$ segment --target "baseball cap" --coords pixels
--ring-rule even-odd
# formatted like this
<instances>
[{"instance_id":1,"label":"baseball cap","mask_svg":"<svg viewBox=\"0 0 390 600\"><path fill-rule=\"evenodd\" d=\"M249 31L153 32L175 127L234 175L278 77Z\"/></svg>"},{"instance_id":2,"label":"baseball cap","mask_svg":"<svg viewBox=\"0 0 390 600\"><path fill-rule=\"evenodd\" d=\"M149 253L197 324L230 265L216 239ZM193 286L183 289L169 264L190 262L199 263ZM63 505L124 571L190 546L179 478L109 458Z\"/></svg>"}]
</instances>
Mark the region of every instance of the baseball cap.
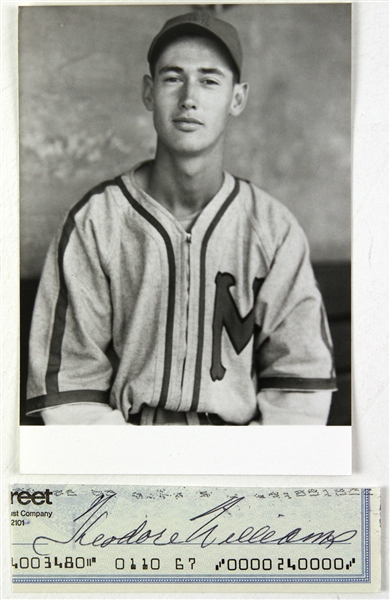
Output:
<instances>
[{"instance_id":1,"label":"baseball cap","mask_svg":"<svg viewBox=\"0 0 390 600\"><path fill-rule=\"evenodd\" d=\"M236 29L230 24L220 19L216 18L210 13L204 10L197 10L190 13L183 14L168 20L153 40L150 46L147 57L150 65L156 61L158 56L164 47L174 39L180 35L205 35L217 39L224 47L227 51L240 78L243 56L241 44Z\"/></svg>"}]
</instances>

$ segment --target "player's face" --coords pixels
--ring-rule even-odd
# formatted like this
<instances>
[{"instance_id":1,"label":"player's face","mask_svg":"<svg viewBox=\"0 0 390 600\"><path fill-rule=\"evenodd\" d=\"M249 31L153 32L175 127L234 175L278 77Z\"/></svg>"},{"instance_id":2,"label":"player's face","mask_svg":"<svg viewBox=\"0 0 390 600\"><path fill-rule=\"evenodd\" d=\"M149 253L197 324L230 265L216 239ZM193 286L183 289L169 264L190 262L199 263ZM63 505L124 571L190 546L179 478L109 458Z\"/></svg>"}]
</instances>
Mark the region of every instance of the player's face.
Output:
<instances>
[{"instance_id":1,"label":"player's face","mask_svg":"<svg viewBox=\"0 0 390 600\"><path fill-rule=\"evenodd\" d=\"M143 99L146 107L153 112L155 128L158 136L158 142L171 152L184 155L199 155L222 145L229 115L235 116L241 113L245 106L247 93L247 84L234 84L232 71L215 41L205 38L184 37L178 39L165 48L156 62L154 79L145 75Z\"/></svg>"}]
</instances>

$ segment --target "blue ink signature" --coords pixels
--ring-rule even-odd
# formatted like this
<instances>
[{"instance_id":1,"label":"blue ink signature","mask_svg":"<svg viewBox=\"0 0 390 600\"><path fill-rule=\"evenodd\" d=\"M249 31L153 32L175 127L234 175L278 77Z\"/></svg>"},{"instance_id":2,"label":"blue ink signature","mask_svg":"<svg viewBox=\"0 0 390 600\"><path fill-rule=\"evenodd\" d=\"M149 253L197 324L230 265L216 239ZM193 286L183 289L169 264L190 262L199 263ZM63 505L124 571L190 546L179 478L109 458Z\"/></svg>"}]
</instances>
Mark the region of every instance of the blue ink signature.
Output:
<instances>
[{"instance_id":1,"label":"blue ink signature","mask_svg":"<svg viewBox=\"0 0 390 600\"><path fill-rule=\"evenodd\" d=\"M328 548L335 544L346 544L358 534L357 530L353 529L336 533L334 529L327 531L304 533L301 527L294 528L281 536L267 524L259 528L250 525L240 532L232 532L225 536L218 532L223 521L217 522L226 513L245 500L244 496L231 498L189 519L190 522L197 522L202 524L185 538L179 531L168 532L167 526L159 531L153 531L145 520L129 531L120 536L108 535L104 533L93 534L90 530L99 523L103 523L109 516L107 506L116 495L116 492L109 492L96 498L87 510L75 518L73 522L80 526L69 539L61 540L44 536L39 536L34 539L32 546L36 554L44 556L48 553L42 552L40 546L49 542L60 545L75 544L104 548L111 545L140 545L146 543L158 546L196 544L203 548L213 545L269 545L316 544Z\"/></svg>"}]
</instances>

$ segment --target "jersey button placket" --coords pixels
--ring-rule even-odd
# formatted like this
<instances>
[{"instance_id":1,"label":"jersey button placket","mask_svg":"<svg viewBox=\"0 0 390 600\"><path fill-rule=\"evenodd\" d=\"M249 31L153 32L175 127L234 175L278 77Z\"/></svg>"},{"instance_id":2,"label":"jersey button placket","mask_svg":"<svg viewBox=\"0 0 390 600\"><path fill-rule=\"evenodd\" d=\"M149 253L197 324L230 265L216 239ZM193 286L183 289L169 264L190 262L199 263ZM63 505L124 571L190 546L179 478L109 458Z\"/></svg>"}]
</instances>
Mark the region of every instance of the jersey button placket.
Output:
<instances>
[{"instance_id":1,"label":"jersey button placket","mask_svg":"<svg viewBox=\"0 0 390 600\"><path fill-rule=\"evenodd\" d=\"M186 322L186 355L184 365L182 383L182 401L181 399L182 410L189 411L191 406L193 392L196 356L198 324L199 275L199 241L201 238L198 231L191 230L191 234L187 234L186 243L188 276Z\"/></svg>"}]
</instances>

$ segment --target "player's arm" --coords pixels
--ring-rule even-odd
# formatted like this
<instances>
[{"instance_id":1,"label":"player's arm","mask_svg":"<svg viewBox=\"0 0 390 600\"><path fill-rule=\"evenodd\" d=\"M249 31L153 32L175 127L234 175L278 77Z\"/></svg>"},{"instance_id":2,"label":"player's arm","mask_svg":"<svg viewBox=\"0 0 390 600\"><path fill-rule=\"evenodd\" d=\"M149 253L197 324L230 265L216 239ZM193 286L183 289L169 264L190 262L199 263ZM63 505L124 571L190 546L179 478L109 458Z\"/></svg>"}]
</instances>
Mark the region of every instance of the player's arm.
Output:
<instances>
[{"instance_id":1,"label":"player's arm","mask_svg":"<svg viewBox=\"0 0 390 600\"><path fill-rule=\"evenodd\" d=\"M117 419L108 403L113 374L109 353L112 344L112 319L110 289L106 260L110 247L106 240L108 236L103 224L99 229L94 222L93 206L87 203L77 210L78 204L71 212L51 245L45 264L35 304L30 337L27 412L31 416L41 413L46 424L87 423L102 419L109 421ZM104 199L100 195L95 201L102 204Z\"/></svg>"},{"instance_id":2,"label":"player's arm","mask_svg":"<svg viewBox=\"0 0 390 600\"><path fill-rule=\"evenodd\" d=\"M314 277L309 258L309 251L307 241L300 227L292 220L287 232L278 246L269 272L261 289L256 308L257 313L256 318L261 327L255 339L255 366L258 384L258 406L262 416L261 423L265 425L326 425L331 402L332 392L337 389L333 362L333 348L322 298Z\"/></svg>"}]
</instances>

